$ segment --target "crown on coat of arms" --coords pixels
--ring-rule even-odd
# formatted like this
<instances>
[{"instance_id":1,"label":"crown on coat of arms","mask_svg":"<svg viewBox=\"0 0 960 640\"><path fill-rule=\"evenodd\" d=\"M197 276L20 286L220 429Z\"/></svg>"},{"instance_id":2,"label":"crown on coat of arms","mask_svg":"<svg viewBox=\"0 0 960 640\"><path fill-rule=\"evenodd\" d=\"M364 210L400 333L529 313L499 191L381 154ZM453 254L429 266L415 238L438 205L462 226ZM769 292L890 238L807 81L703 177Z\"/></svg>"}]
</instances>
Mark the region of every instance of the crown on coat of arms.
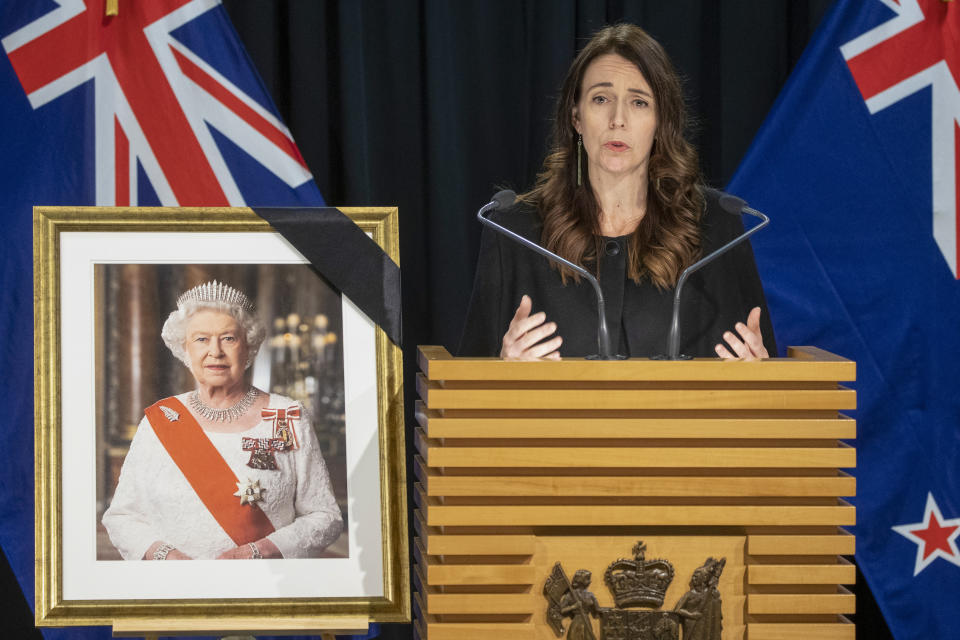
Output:
<instances>
[{"instance_id":1,"label":"crown on coat of arms","mask_svg":"<svg viewBox=\"0 0 960 640\"><path fill-rule=\"evenodd\" d=\"M178 308L182 308L188 301L215 303L221 303L233 307L238 307L248 311L253 311L253 306L248 297L240 291L224 283L213 280L189 289L178 297L177 302Z\"/></svg>"},{"instance_id":2,"label":"crown on coat of arms","mask_svg":"<svg viewBox=\"0 0 960 640\"><path fill-rule=\"evenodd\" d=\"M660 607L663 603L668 588L674 576L674 569L671 563L664 559L645 560L646 545L640 540L633 548L634 559L619 559L610 564L605 573L604 579L614 598L617 607L641 606Z\"/></svg>"}]
</instances>

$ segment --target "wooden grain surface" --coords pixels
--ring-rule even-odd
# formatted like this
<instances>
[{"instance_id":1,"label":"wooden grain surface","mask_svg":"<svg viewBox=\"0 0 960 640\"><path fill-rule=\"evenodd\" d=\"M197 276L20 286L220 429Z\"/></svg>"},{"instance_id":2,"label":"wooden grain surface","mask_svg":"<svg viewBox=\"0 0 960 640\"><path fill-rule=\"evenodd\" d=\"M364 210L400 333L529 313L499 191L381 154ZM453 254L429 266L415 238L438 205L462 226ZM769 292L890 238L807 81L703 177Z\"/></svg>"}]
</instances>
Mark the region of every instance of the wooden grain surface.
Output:
<instances>
[{"instance_id":1,"label":"wooden grain surface","mask_svg":"<svg viewBox=\"0 0 960 640\"><path fill-rule=\"evenodd\" d=\"M855 551L855 536L842 531L835 535L749 535L747 539L747 553L752 555L853 555Z\"/></svg>"},{"instance_id":2,"label":"wooden grain surface","mask_svg":"<svg viewBox=\"0 0 960 640\"><path fill-rule=\"evenodd\" d=\"M749 640L856 640L856 629L854 625L848 622L838 622L836 623L748 623L747 627Z\"/></svg>"},{"instance_id":3,"label":"wooden grain surface","mask_svg":"<svg viewBox=\"0 0 960 640\"><path fill-rule=\"evenodd\" d=\"M460 418L447 416L438 409L428 409L418 400L416 413L419 424L431 438L517 439L530 438L567 439L637 438L678 439L728 438L747 439L850 439L856 437L856 421L843 415L829 418L752 417L740 416L734 418L710 417L587 417L583 416L569 417L556 416L539 418L527 415L508 417L477 416Z\"/></svg>"},{"instance_id":4,"label":"wooden grain surface","mask_svg":"<svg viewBox=\"0 0 960 640\"><path fill-rule=\"evenodd\" d=\"M692 497L698 496L713 497L833 496L840 497L854 496L856 492L856 480L850 476L816 477L749 476L739 477L695 475L687 476L589 476L571 475L563 476L519 475L442 475L436 468L427 468L419 459L415 464L415 474L429 496L472 496L505 497L533 496L542 497L620 497L643 496Z\"/></svg>"},{"instance_id":5,"label":"wooden grain surface","mask_svg":"<svg viewBox=\"0 0 960 640\"><path fill-rule=\"evenodd\" d=\"M765 614L852 614L856 612L855 595L841 588L840 592L827 594L813 593L783 594L764 594L752 593L747 595L747 613L752 615Z\"/></svg>"},{"instance_id":6,"label":"wooden grain surface","mask_svg":"<svg viewBox=\"0 0 960 640\"><path fill-rule=\"evenodd\" d=\"M454 358L444 347L420 346L418 355L419 369L435 380L636 380L786 380L809 381L854 381L856 373L855 363L818 349L806 347L790 347L790 358L775 358L762 361L744 362L723 361L712 358L697 359L690 361L656 361L638 358L614 362L591 361L580 358L566 358L560 361L508 362L495 358Z\"/></svg>"},{"instance_id":7,"label":"wooden grain surface","mask_svg":"<svg viewBox=\"0 0 960 640\"><path fill-rule=\"evenodd\" d=\"M854 584L856 580L856 567L846 562L826 565L797 564L793 565L754 564L747 567L747 583L753 585L786 585L795 584L799 585L816 584Z\"/></svg>"},{"instance_id":8,"label":"wooden grain surface","mask_svg":"<svg viewBox=\"0 0 960 640\"><path fill-rule=\"evenodd\" d=\"M724 388L702 389L631 389L609 388L552 389L548 388L447 388L418 374L416 383L419 396L431 409L585 410L821 410L851 410L856 408L856 391L841 387L834 389L768 389L761 392L754 389L730 389Z\"/></svg>"},{"instance_id":9,"label":"wooden grain surface","mask_svg":"<svg viewBox=\"0 0 960 640\"><path fill-rule=\"evenodd\" d=\"M639 526L761 526L828 525L847 526L855 524L855 511L853 506L676 506L668 508L661 506L517 505L449 506L428 504L425 510L426 520L429 526Z\"/></svg>"},{"instance_id":10,"label":"wooden grain surface","mask_svg":"<svg viewBox=\"0 0 960 640\"><path fill-rule=\"evenodd\" d=\"M617 363L567 359L560 362L513 363L492 359L455 359L440 347L422 347L416 412L415 523L417 637L432 640L480 638L553 638L543 621L540 588L554 561L561 559L570 572L584 566L594 572L594 590L601 589L603 568L641 536L684 567L667 599L675 600L706 547L685 550L687 544L703 544L709 535L740 535L739 543L723 551L731 563L723 575L732 591L724 595L725 637L755 640L855 640L854 626L841 617L855 611L854 596L840 586L855 581L855 567L838 556L855 552L854 538L838 527L855 524L855 508L839 498L856 494L856 479L840 470L856 467L856 450L840 441L856 437L856 422L838 412L856 408L856 393L839 385L855 378L855 363L814 348L790 348L790 358L744 363L706 359L689 362L626 361ZM604 545L634 530L611 550Z\"/></svg>"},{"instance_id":11,"label":"wooden grain surface","mask_svg":"<svg viewBox=\"0 0 960 640\"><path fill-rule=\"evenodd\" d=\"M448 447L430 439L417 437L414 442L429 467L501 468L567 468L574 467L599 468L851 468L856 466L856 454L854 448L844 447L611 447Z\"/></svg>"}]
</instances>

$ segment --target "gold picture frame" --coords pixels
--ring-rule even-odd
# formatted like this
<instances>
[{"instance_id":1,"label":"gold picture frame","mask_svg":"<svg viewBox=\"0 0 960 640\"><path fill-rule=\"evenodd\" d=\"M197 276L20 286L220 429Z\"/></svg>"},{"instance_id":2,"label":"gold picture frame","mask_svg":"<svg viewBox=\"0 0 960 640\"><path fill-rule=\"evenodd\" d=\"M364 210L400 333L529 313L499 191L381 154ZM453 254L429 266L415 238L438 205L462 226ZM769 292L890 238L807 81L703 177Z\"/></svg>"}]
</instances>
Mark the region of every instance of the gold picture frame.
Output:
<instances>
[{"instance_id":1,"label":"gold picture frame","mask_svg":"<svg viewBox=\"0 0 960 640\"><path fill-rule=\"evenodd\" d=\"M379 471L378 482L350 480L351 505L365 498L379 502L381 576L379 591L374 576L370 593L336 593L336 587L323 583L321 597L312 593L328 575L321 560L270 560L270 576L278 572L277 585L285 585L283 572L294 571L305 588L272 596L239 597L219 594L217 586L200 597L147 597L84 596L75 586L65 594L65 577L72 586L81 567L104 567L104 576L131 574L133 581L171 585L172 593L190 580L176 575L186 563L99 561L89 544L64 535L64 530L76 531L74 502L88 502L75 487L89 485L89 473L98 463L73 445L65 458L64 401L83 396L87 388L63 371L75 359L76 335L93 337L93 330L81 331L65 342L63 316L77 321L76 309L93 308L93 275L88 289L72 285L75 272L87 273L101 248L121 246L133 238L147 246L180 245L179 238L211 246L288 244L250 208L190 208L34 207L35 443L36 625L43 626L112 625L116 634L133 633L246 631L255 632L362 630L371 622L407 622L411 620L405 485L401 349L370 321L370 358L375 358L376 424L369 441L377 446L378 458L367 462ZM399 264L398 213L395 207L339 208L393 260ZM76 421L72 405L67 440L85 442L95 412L80 410ZM232 565L226 561L194 561L205 572ZM75 259L76 251L64 251L65 242L86 247L83 259ZM84 504L81 520L87 522L93 505ZM70 486L70 500L64 501L64 485ZM166 574L155 573L161 564ZM104 262L117 259L105 254Z\"/></svg>"}]
</instances>

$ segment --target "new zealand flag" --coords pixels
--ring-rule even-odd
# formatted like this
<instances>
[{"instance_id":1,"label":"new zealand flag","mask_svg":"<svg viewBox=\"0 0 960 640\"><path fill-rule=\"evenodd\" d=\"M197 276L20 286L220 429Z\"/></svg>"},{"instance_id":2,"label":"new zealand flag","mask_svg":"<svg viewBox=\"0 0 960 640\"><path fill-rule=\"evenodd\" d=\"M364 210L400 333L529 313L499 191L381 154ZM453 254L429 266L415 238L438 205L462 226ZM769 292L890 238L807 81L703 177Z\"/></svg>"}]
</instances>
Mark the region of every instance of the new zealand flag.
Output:
<instances>
[{"instance_id":1,"label":"new zealand flag","mask_svg":"<svg viewBox=\"0 0 960 640\"><path fill-rule=\"evenodd\" d=\"M753 241L778 337L783 344L813 344L858 361L857 560L896 638L957 637L955 616L960 585L960 446L960 285L958 278L958 189L960 185L960 3L937 0L839 0L827 15L761 130L729 188L772 216L771 227Z\"/></svg>"},{"instance_id":2,"label":"new zealand flag","mask_svg":"<svg viewBox=\"0 0 960 640\"><path fill-rule=\"evenodd\" d=\"M3 156L0 189L0 356L4 369L0 381L5 417L0 433L4 453L0 473L0 543L28 600L34 600L33 422L32 211L33 205L323 206L323 200L301 156L238 39L219 0L156 0L112 3L101 0L15 0L0 3L0 135ZM47 637L110 637L109 628L94 630L46 630ZM106 15L109 4L119 5L116 15Z\"/></svg>"}]
</instances>

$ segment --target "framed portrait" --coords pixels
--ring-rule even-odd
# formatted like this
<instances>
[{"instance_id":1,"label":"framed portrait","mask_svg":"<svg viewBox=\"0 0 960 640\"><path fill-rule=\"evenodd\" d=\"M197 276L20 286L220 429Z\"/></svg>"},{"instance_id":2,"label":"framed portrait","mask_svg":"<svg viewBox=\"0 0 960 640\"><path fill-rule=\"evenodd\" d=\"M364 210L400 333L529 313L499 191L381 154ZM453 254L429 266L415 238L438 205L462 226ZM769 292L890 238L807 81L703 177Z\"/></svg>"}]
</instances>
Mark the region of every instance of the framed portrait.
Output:
<instances>
[{"instance_id":1,"label":"framed portrait","mask_svg":"<svg viewBox=\"0 0 960 640\"><path fill-rule=\"evenodd\" d=\"M35 308L36 620L40 626L113 625L115 630L180 631L363 628L369 622L410 621L400 348L362 305L253 210L245 208L152 208L36 207L34 213ZM317 209L316 224L305 209L311 232L350 255L378 252L376 259L394 267L399 260L396 208ZM205 404L218 389L247 389L236 405ZM363 280L380 274L353 273L354 291L366 291ZM364 232L339 239L347 218Z\"/></svg>"}]
</instances>

